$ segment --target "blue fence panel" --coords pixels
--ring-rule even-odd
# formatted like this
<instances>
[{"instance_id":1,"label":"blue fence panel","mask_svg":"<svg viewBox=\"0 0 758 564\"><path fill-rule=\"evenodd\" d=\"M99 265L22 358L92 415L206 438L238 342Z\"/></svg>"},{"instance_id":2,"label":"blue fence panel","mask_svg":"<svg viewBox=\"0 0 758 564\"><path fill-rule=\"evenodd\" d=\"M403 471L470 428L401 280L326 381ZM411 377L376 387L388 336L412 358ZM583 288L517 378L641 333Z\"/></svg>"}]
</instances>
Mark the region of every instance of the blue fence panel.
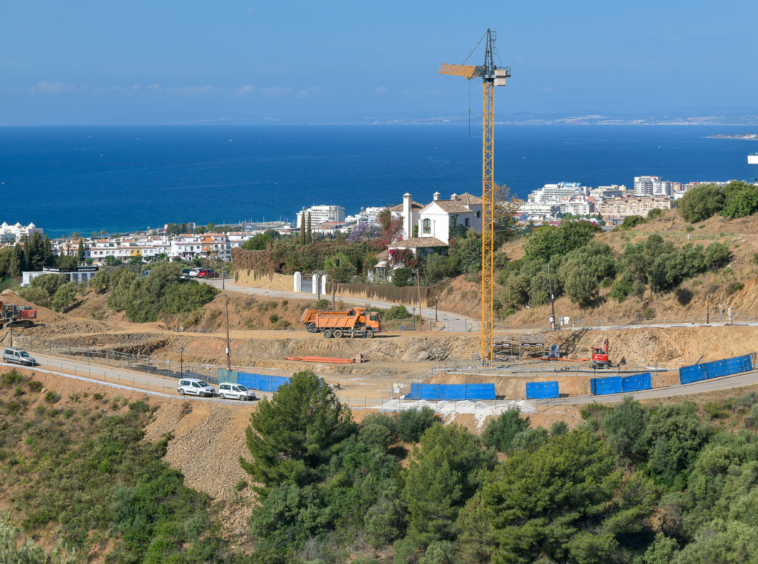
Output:
<instances>
[{"instance_id":1,"label":"blue fence panel","mask_svg":"<svg viewBox=\"0 0 758 564\"><path fill-rule=\"evenodd\" d=\"M725 361L713 361L704 365L705 374L707 379L722 377L728 375Z\"/></svg>"},{"instance_id":2,"label":"blue fence panel","mask_svg":"<svg viewBox=\"0 0 758 564\"><path fill-rule=\"evenodd\" d=\"M687 384L696 382L701 381L706 379L705 373L703 369L703 365L694 365L690 366L682 367L679 369L680 375L680 384Z\"/></svg>"},{"instance_id":3,"label":"blue fence panel","mask_svg":"<svg viewBox=\"0 0 758 564\"><path fill-rule=\"evenodd\" d=\"M466 385L439 385L438 390L438 399L448 401L462 401L466 399L467 394Z\"/></svg>"},{"instance_id":4,"label":"blue fence panel","mask_svg":"<svg viewBox=\"0 0 758 564\"><path fill-rule=\"evenodd\" d=\"M652 388L651 381L651 374L649 373L634 375L622 378L621 381L622 392L626 393L636 391L647 390Z\"/></svg>"},{"instance_id":5,"label":"blue fence panel","mask_svg":"<svg viewBox=\"0 0 758 564\"><path fill-rule=\"evenodd\" d=\"M289 382L290 378L288 377L279 377L248 373L239 373L238 378L236 383L242 384L251 389L266 392L275 392L280 386Z\"/></svg>"},{"instance_id":6,"label":"blue fence panel","mask_svg":"<svg viewBox=\"0 0 758 564\"><path fill-rule=\"evenodd\" d=\"M558 381L553 382L544 382L526 383L526 395L527 399L536 399L559 398L559 390Z\"/></svg>"},{"instance_id":7,"label":"blue fence panel","mask_svg":"<svg viewBox=\"0 0 758 564\"><path fill-rule=\"evenodd\" d=\"M495 383L491 383L489 384L470 384L466 386L466 400L496 400Z\"/></svg>"},{"instance_id":8,"label":"blue fence panel","mask_svg":"<svg viewBox=\"0 0 758 564\"><path fill-rule=\"evenodd\" d=\"M728 359L726 360L727 366L727 370L729 374L735 374L743 372L747 370L745 364L745 356Z\"/></svg>"},{"instance_id":9,"label":"blue fence panel","mask_svg":"<svg viewBox=\"0 0 758 564\"><path fill-rule=\"evenodd\" d=\"M438 392L438 385L434 384L411 384L411 390L405 397L405 399L415 399L436 400Z\"/></svg>"},{"instance_id":10,"label":"blue fence panel","mask_svg":"<svg viewBox=\"0 0 758 564\"><path fill-rule=\"evenodd\" d=\"M594 395L604 395L620 393L623 391L622 386L621 377L609 377L605 378L597 378L591 379L591 393Z\"/></svg>"},{"instance_id":11,"label":"blue fence panel","mask_svg":"<svg viewBox=\"0 0 758 564\"><path fill-rule=\"evenodd\" d=\"M270 391L274 392L278 390L278 388L290 382L290 377L283 377L271 376L270 379Z\"/></svg>"}]
</instances>

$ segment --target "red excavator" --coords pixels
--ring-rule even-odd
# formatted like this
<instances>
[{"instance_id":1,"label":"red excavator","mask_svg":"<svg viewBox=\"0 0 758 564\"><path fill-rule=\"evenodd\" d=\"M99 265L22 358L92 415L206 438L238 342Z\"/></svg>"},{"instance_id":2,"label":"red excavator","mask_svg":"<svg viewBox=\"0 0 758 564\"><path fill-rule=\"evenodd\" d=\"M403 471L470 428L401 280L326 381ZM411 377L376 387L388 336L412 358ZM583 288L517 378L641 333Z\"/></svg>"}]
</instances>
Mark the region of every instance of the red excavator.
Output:
<instances>
[{"instance_id":1,"label":"red excavator","mask_svg":"<svg viewBox=\"0 0 758 564\"><path fill-rule=\"evenodd\" d=\"M590 363L590 367L594 369L611 368L611 363L608 356L609 344L609 340L606 338L603 343L603 347L592 347L592 357Z\"/></svg>"},{"instance_id":2,"label":"red excavator","mask_svg":"<svg viewBox=\"0 0 758 564\"><path fill-rule=\"evenodd\" d=\"M37 311L29 306L19 306L0 302L0 322L3 328L18 327L28 328L35 325L34 319L36 319Z\"/></svg>"}]
</instances>

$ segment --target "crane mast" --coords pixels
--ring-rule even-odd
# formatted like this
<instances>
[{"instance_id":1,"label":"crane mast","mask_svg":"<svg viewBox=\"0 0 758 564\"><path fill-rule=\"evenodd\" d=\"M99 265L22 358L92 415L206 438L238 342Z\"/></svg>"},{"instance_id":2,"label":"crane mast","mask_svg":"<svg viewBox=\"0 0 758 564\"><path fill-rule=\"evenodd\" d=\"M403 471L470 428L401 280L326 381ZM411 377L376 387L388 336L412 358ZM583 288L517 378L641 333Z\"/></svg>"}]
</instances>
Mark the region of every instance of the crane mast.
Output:
<instances>
[{"instance_id":1,"label":"crane mast","mask_svg":"<svg viewBox=\"0 0 758 564\"><path fill-rule=\"evenodd\" d=\"M484 66L442 64L439 73L463 77L469 80L478 76L483 79L483 109L482 197L483 201L482 220L482 294L481 356L483 364L493 364L494 297L494 255L495 203L494 164L494 130L495 120L494 99L496 86L505 86L507 77L510 77L510 67L497 67L494 60L497 53L495 48L496 32L488 29L486 35Z\"/></svg>"}]
</instances>

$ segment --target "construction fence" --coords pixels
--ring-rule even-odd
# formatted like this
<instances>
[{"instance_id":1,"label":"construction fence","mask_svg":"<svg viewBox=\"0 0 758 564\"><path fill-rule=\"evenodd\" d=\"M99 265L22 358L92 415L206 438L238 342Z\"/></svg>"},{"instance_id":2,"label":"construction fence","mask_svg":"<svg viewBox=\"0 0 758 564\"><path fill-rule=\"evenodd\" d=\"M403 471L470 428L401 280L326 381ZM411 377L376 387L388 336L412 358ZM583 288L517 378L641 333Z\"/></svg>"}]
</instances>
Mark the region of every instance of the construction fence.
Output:
<instances>
[{"instance_id":1,"label":"construction fence","mask_svg":"<svg viewBox=\"0 0 758 564\"><path fill-rule=\"evenodd\" d=\"M410 392L403 397L407 400L457 401L470 400L496 400L495 383L490 384L472 384L458 385L436 384L411 384Z\"/></svg>"},{"instance_id":2,"label":"construction fence","mask_svg":"<svg viewBox=\"0 0 758 564\"><path fill-rule=\"evenodd\" d=\"M551 382L544 382L526 383L526 399L540 399L559 398L559 385L557 381Z\"/></svg>"},{"instance_id":3,"label":"construction fence","mask_svg":"<svg viewBox=\"0 0 758 564\"><path fill-rule=\"evenodd\" d=\"M639 391L652 389L651 373L645 373L623 377L591 378L590 383L591 395L606 395Z\"/></svg>"},{"instance_id":4,"label":"construction fence","mask_svg":"<svg viewBox=\"0 0 758 564\"><path fill-rule=\"evenodd\" d=\"M217 369L217 379L219 383L225 383L240 384L245 386L250 389L265 392L276 392L280 386L290 383L291 377L274 376Z\"/></svg>"},{"instance_id":5,"label":"construction fence","mask_svg":"<svg viewBox=\"0 0 758 564\"><path fill-rule=\"evenodd\" d=\"M753 362L752 355L741 356L705 363L682 367L679 371L680 375L680 384L687 384L714 378L726 376L743 372L750 371L753 369Z\"/></svg>"}]
</instances>

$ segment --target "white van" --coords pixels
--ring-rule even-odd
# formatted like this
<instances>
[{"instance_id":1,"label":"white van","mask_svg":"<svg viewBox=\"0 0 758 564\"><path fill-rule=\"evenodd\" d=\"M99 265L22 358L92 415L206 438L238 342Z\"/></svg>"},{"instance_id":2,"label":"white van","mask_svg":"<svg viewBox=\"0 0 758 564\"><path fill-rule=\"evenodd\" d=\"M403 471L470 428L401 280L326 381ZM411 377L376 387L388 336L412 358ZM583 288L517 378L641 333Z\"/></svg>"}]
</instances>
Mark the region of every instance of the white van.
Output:
<instances>
[{"instance_id":1,"label":"white van","mask_svg":"<svg viewBox=\"0 0 758 564\"><path fill-rule=\"evenodd\" d=\"M251 401L256 399L255 393L244 386L240 384L227 383L219 384L219 397L222 399L236 399L242 401Z\"/></svg>"},{"instance_id":2,"label":"white van","mask_svg":"<svg viewBox=\"0 0 758 564\"><path fill-rule=\"evenodd\" d=\"M215 395L215 389L204 381L199 379L191 378L180 379L178 391L181 395L189 394L199 396L206 396L211 397Z\"/></svg>"},{"instance_id":3,"label":"white van","mask_svg":"<svg viewBox=\"0 0 758 564\"><path fill-rule=\"evenodd\" d=\"M16 347L9 347L4 349L3 356L3 362L15 363L26 366L33 366L37 364L36 360L32 357L23 349Z\"/></svg>"}]
</instances>

